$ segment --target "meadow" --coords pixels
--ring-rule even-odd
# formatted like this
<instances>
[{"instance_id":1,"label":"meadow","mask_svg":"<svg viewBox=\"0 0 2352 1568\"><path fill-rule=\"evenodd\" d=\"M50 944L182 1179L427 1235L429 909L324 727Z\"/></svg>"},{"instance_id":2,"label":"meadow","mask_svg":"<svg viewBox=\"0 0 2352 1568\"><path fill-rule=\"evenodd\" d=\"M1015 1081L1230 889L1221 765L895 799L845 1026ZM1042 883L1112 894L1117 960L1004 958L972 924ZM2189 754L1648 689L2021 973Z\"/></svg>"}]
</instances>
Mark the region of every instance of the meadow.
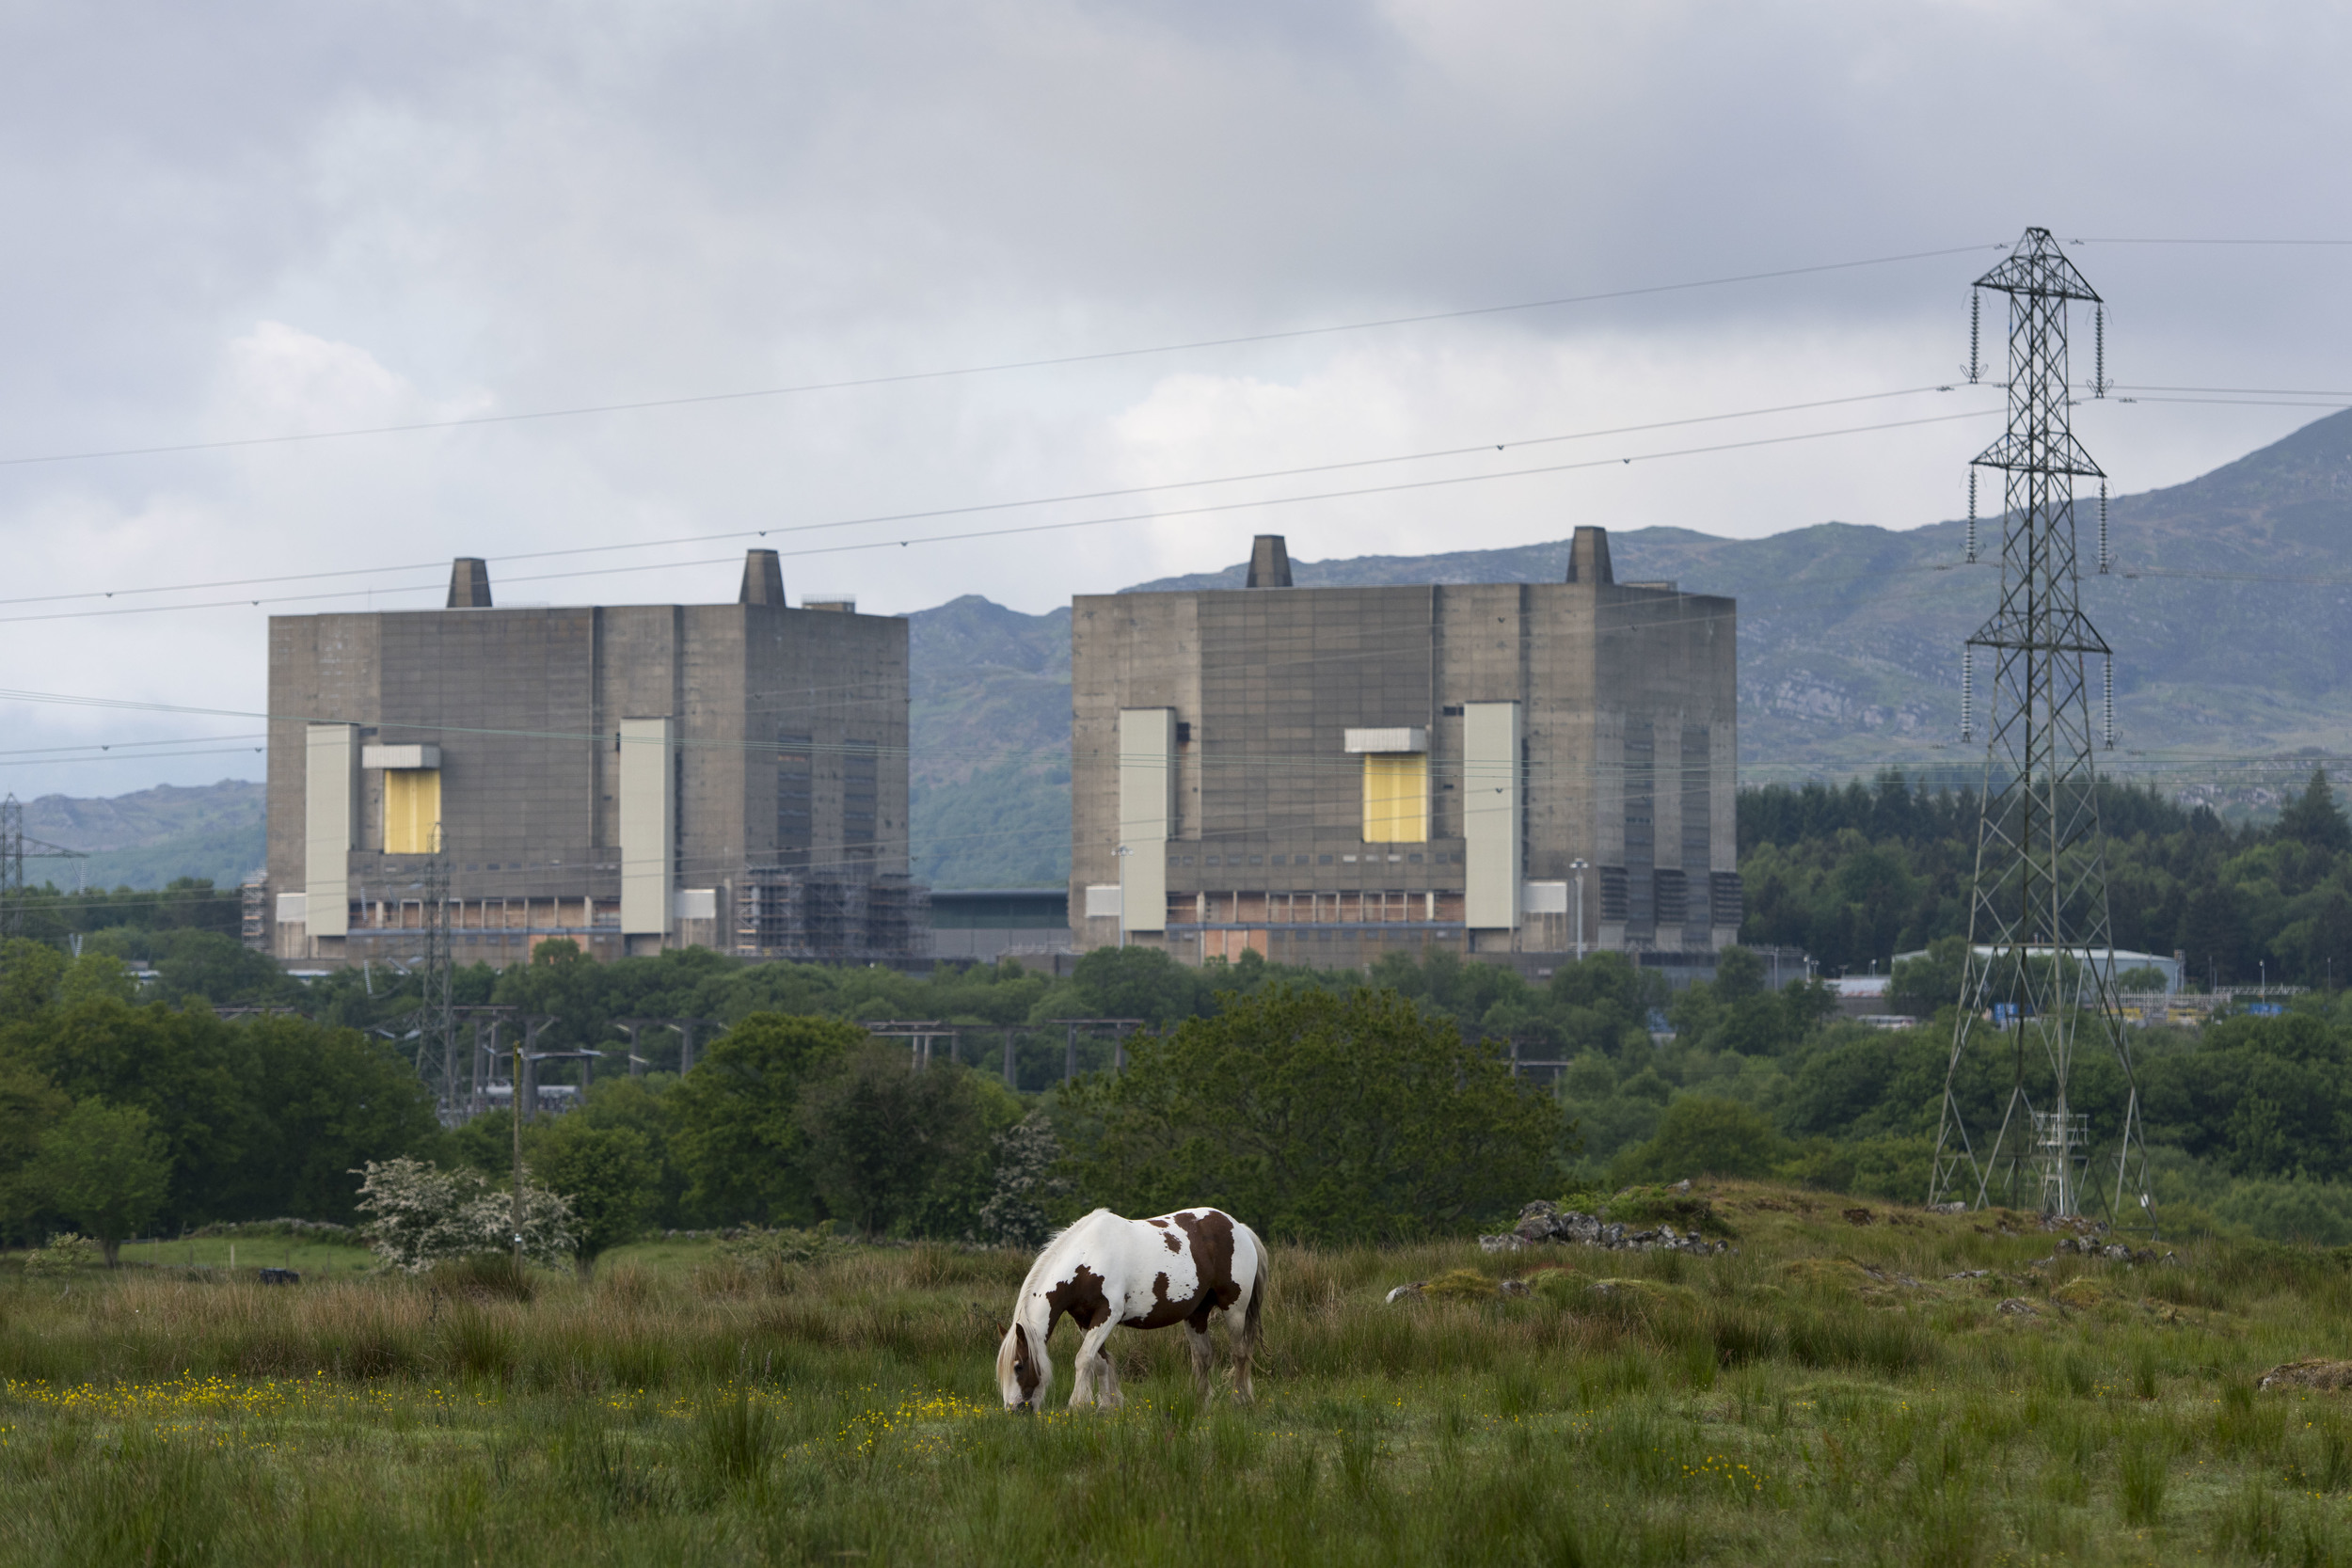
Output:
<instances>
[{"instance_id":1,"label":"meadow","mask_svg":"<svg viewBox=\"0 0 2352 1568\"><path fill-rule=\"evenodd\" d=\"M263 1288L246 1268L0 1269L0 1562L115 1563L1160 1562L2352 1561L2352 1394L2255 1386L2274 1364L2352 1350L2352 1270L2342 1254L2251 1243L2170 1243L2171 1261L2119 1263L2069 1251L2031 1215L1935 1215L1794 1190L1728 1183L1699 1194L1739 1250L1713 1258L1556 1247L1490 1256L1469 1244L1276 1252L1255 1406L1200 1401L1169 1334L1117 1336L1127 1408L1015 1418L998 1407L992 1356L1026 1255L934 1246L844 1248L804 1262L723 1259L710 1243L673 1242L617 1251L591 1281L475 1266L416 1278L352 1274ZM1066 1398L1071 1329L1057 1333L1057 1392ZM1409 1279L1433 1288L1391 1306L1386 1292Z\"/></svg>"}]
</instances>

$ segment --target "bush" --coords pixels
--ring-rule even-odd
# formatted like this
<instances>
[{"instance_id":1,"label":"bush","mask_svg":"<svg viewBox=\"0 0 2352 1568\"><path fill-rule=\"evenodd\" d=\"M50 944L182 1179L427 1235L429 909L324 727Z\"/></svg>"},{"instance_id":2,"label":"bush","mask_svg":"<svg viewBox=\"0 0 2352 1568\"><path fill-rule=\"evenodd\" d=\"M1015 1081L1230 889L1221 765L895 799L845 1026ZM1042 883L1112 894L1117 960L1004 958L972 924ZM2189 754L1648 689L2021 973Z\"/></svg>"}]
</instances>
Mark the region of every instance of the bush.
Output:
<instances>
[{"instance_id":1,"label":"bush","mask_svg":"<svg viewBox=\"0 0 2352 1568\"><path fill-rule=\"evenodd\" d=\"M1756 1111L1734 1101L1688 1095L1668 1103L1654 1138L1619 1155L1611 1169L1615 1182L1666 1181L1701 1175L1734 1178L1759 1177L1770 1173L1782 1157L1782 1142L1769 1123Z\"/></svg>"},{"instance_id":2,"label":"bush","mask_svg":"<svg viewBox=\"0 0 2352 1568\"><path fill-rule=\"evenodd\" d=\"M469 1170L443 1172L431 1163L404 1158L364 1166L359 1209L371 1218L362 1231L372 1249L389 1266L415 1275L444 1261L508 1251L517 1245L514 1192L491 1186L479 1173ZM570 1261L577 1248L568 1200L531 1181L525 1173L519 1246L526 1259L550 1264Z\"/></svg>"}]
</instances>

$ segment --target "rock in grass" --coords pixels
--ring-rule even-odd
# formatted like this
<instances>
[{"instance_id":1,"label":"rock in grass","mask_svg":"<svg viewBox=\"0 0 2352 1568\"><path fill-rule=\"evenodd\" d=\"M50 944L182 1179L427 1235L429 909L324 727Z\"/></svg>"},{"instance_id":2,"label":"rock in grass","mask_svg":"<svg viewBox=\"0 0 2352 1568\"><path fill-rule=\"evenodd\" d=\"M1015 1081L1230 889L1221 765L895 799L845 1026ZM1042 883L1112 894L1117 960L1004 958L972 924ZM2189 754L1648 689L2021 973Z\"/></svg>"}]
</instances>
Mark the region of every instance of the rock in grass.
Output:
<instances>
[{"instance_id":1,"label":"rock in grass","mask_svg":"<svg viewBox=\"0 0 2352 1568\"><path fill-rule=\"evenodd\" d=\"M2030 1303L2023 1298L2011 1297L2002 1300L1995 1310L2006 1315L2031 1317L2037 1315L2037 1310Z\"/></svg>"},{"instance_id":2,"label":"rock in grass","mask_svg":"<svg viewBox=\"0 0 2352 1568\"><path fill-rule=\"evenodd\" d=\"M2052 1292L2052 1299L2067 1307L2079 1309L2092 1308L2105 1304L2109 1298L2109 1292L2098 1280L2089 1276L2078 1276L2063 1285Z\"/></svg>"},{"instance_id":3,"label":"rock in grass","mask_svg":"<svg viewBox=\"0 0 2352 1568\"><path fill-rule=\"evenodd\" d=\"M1529 1284L1518 1279L1494 1280L1470 1269L1457 1269L1430 1281L1416 1281L1398 1286L1387 1293L1386 1302L1391 1305L1423 1295L1451 1300L1483 1300L1502 1297L1526 1297L1532 1293Z\"/></svg>"},{"instance_id":4,"label":"rock in grass","mask_svg":"<svg viewBox=\"0 0 2352 1568\"><path fill-rule=\"evenodd\" d=\"M2352 1386L2352 1361L2319 1358L2308 1358L2280 1365L2264 1373L2257 1381L2258 1389L2300 1388L2323 1391L2341 1391Z\"/></svg>"}]
</instances>

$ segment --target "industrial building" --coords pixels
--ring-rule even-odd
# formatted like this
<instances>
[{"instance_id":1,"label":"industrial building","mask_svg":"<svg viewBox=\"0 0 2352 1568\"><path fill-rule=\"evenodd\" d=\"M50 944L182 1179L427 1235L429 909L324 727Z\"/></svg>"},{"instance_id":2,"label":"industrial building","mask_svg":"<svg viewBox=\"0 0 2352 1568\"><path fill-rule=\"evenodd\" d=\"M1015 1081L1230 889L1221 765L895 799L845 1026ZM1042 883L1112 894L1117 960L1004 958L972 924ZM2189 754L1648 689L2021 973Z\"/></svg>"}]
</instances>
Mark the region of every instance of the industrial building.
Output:
<instances>
[{"instance_id":1,"label":"industrial building","mask_svg":"<svg viewBox=\"0 0 2352 1568\"><path fill-rule=\"evenodd\" d=\"M751 550L734 604L495 608L484 562L456 561L445 609L271 617L266 885L258 943L286 961L342 963L405 958L418 950L421 927L443 911L455 961L521 962L546 938L569 937L598 959L697 945L754 958L903 962L928 946L928 911L908 877L908 632L902 618L859 615L849 600L787 605L777 554Z\"/></svg>"},{"instance_id":2,"label":"industrial building","mask_svg":"<svg viewBox=\"0 0 2352 1568\"><path fill-rule=\"evenodd\" d=\"M1073 815L1070 922L1078 947L1140 942L1194 962L1256 952L1275 961L1347 967L1392 951L1555 956L1594 948L1631 951L1655 964L1706 968L1736 937L1743 907L1736 856L1737 720L1736 606L1732 600L1613 578L1605 530L1578 528L1561 583L1295 588L1283 540L1257 539L1244 589L1083 596L1073 602Z\"/></svg>"},{"instance_id":3,"label":"industrial building","mask_svg":"<svg viewBox=\"0 0 2352 1568\"><path fill-rule=\"evenodd\" d=\"M935 890L930 894L931 956L936 960L993 962L1009 958L1042 964L1056 957L1073 955L1066 893L1061 887L997 889Z\"/></svg>"}]
</instances>

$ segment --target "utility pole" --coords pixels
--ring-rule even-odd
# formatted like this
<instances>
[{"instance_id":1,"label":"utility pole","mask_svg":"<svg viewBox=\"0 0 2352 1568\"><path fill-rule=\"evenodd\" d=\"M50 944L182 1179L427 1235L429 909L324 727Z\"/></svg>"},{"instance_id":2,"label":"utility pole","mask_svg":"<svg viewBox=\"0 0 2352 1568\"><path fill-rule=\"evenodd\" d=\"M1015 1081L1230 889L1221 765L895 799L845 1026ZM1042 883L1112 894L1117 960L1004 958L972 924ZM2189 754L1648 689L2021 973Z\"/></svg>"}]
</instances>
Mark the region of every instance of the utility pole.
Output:
<instances>
[{"instance_id":1,"label":"utility pole","mask_svg":"<svg viewBox=\"0 0 2352 1568\"><path fill-rule=\"evenodd\" d=\"M2136 1078L2114 990L2112 929L2099 817L2087 658L2110 659L2110 650L2080 610L2074 480L2102 482L2099 571L2106 571L2104 473L2072 434L2067 317L2075 304L2098 311L2097 363L2088 392L2105 393L2103 302L2046 230L2035 228L1975 286L2009 297L2008 422L2004 436L1972 462L1976 468L2004 475L1999 607L1968 643L1963 662L1964 706L1972 697L1974 654L1984 649L1995 667L1986 694L1984 788L1959 1013L1943 1097L1929 1201L2028 1203L2058 1217L2078 1214L2085 1195L2106 1210L2109 1222L2154 1226ZM2110 1198L2102 1174L2086 1194L2076 1169L2087 1160L2088 1123L2068 1100L2071 1068L2083 1032L2115 1054L2126 1090ZM1964 1061L2005 1044L2012 1083L1995 1132L1980 1159L1962 1098ZM2112 745L2111 675L2103 729ZM2043 1107L2027 1093L2029 1060ZM1981 375L1972 338L1970 380Z\"/></svg>"}]
</instances>

